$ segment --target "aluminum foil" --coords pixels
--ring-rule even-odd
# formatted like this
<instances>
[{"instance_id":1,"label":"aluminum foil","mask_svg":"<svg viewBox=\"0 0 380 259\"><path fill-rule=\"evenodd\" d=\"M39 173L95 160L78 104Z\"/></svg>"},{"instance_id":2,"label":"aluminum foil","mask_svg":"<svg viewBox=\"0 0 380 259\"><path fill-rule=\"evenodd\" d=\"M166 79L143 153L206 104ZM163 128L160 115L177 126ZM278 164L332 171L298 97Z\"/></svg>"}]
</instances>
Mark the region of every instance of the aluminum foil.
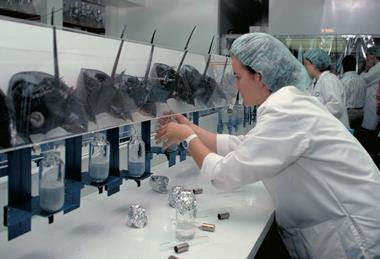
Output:
<instances>
[{"instance_id":1,"label":"aluminum foil","mask_svg":"<svg viewBox=\"0 0 380 259\"><path fill-rule=\"evenodd\" d=\"M144 228L147 224L148 219L147 218L145 210L141 205L133 205L128 208L128 218L127 225L131 227L140 228Z\"/></svg>"},{"instance_id":2,"label":"aluminum foil","mask_svg":"<svg viewBox=\"0 0 380 259\"><path fill-rule=\"evenodd\" d=\"M192 211L196 211L197 203L194 193L193 194L192 190L182 190L177 196L175 202L175 206L177 210L180 214L184 214L185 212Z\"/></svg>"},{"instance_id":3,"label":"aluminum foil","mask_svg":"<svg viewBox=\"0 0 380 259\"><path fill-rule=\"evenodd\" d=\"M172 190L169 192L168 202L169 200L169 205L174 208L175 208L175 203L177 195L181 192L180 191L184 189L182 186L174 186L170 189Z\"/></svg>"},{"instance_id":4,"label":"aluminum foil","mask_svg":"<svg viewBox=\"0 0 380 259\"><path fill-rule=\"evenodd\" d=\"M167 187L169 180L169 178L165 176L153 176L155 175L151 176L150 181L149 179L149 184L153 190L159 193L166 193L168 192Z\"/></svg>"}]
</instances>

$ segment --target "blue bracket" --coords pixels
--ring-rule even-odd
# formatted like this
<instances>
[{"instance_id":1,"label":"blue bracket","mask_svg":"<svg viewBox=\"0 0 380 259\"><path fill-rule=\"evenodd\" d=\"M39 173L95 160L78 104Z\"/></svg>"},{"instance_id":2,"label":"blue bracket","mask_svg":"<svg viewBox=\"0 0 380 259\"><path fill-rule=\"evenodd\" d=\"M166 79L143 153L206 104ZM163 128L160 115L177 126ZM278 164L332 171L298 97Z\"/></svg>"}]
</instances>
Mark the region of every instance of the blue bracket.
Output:
<instances>
[{"instance_id":1,"label":"blue bracket","mask_svg":"<svg viewBox=\"0 0 380 259\"><path fill-rule=\"evenodd\" d=\"M62 211L66 214L80 207L81 189L85 186L81 182L82 178L81 174L82 150L82 137L80 136L65 140L65 145L66 149L65 156L65 196L63 208L60 210L52 213L41 210L39 203L39 197L37 196L32 198L32 214L37 215L48 218L49 224L54 223L54 214ZM42 157L36 158L37 164L41 161Z\"/></svg>"},{"instance_id":2,"label":"blue bracket","mask_svg":"<svg viewBox=\"0 0 380 259\"><path fill-rule=\"evenodd\" d=\"M145 150L146 154L145 161L145 173L151 173L151 160L153 156L151 150L151 122L149 121L145 121L141 123L141 128L142 140L144 141L145 145Z\"/></svg>"},{"instance_id":3,"label":"blue bracket","mask_svg":"<svg viewBox=\"0 0 380 259\"><path fill-rule=\"evenodd\" d=\"M243 109L244 109L243 112L243 126L245 129L246 125L246 124L248 120L248 115L247 108L244 104Z\"/></svg>"},{"instance_id":4,"label":"blue bracket","mask_svg":"<svg viewBox=\"0 0 380 259\"><path fill-rule=\"evenodd\" d=\"M183 145L179 145L179 150L180 162L182 162L186 160L186 150L181 146Z\"/></svg>"},{"instance_id":5,"label":"blue bracket","mask_svg":"<svg viewBox=\"0 0 380 259\"><path fill-rule=\"evenodd\" d=\"M120 191L120 186L122 183L122 179L121 177L111 176L111 175L104 181L99 183L95 182L94 183L90 177L88 172L83 172L82 175L82 183L89 186L93 186L97 188L98 188L99 194L103 193L104 188L107 192L107 196L110 196Z\"/></svg>"},{"instance_id":6,"label":"blue bracket","mask_svg":"<svg viewBox=\"0 0 380 259\"><path fill-rule=\"evenodd\" d=\"M141 181L142 181L148 178L153 174L149 172L145 172L142 176L138 177L134 177L130 176L128 170L123 170L121 171L122 177L126 180L132 180L136 182L138 187L142 186L141 185Z\"/></svg>"},{"instance_id":7,"label":"blue bracket","mask_svg":"<svg viewBox=\"0 0 380 259\"><path fill-rule=\"evenodd\" d=\"M232 121L229 121L228 123L228 127L227 125L229 135L232 135L233 130L233 126Z\"/></svg>"},{"instance_id":8,"label":"blue bracket","mask_svg":"<svg viewBox=\"0 0 380 259\"><path fill-rule=\"evenodd\" d=\"M116 193L120 191L120 185L122 184L122 180L120 171L119 154L119 128L113 128L115 129L111 129L107 130L107 140L109 141L110 145L110 170L109 168L110 181L105 186L107 193L108 197L109 196Z\"/></svg>"},{"instance_id":9,"label":"blue bracket","mask_svg":"<svg viewBox=\"0 0 380 259\"><path fill-rule=\"evenodd\" d=\"M4 207L4 225L8 227L8 240L11 240L31 230L31 215L32 217L31 208L31 166L31 148L24 148L24 149L12 151L8 153L8 206Z\"/></svg>"},{"instance_id":10,"label":"blue bracket","mask_svg":"<svg viewBox=\"0 0 380 259\"><path fill-rule=\"evenodd\" d=\"M252 107L254 108L250 107L250 123L251 125L254 121L255 123L257 112L257 108L256 106Z\"/></svg>"},{"instance_id":11,"label":"blue bracket","mask_svg":"<svg viewBox=\"0 0 380 259\"><path fill-rule=\"evenodd\" d=\"M11 240L28 232L31 230L31 218L32 214L31 212L15 208L9 206L5 206L4 209L4 225L7 226L8 230L8 240Z\"/></svg>"},{"instance_id":12,"label":"blue bracket","mask_svg":"<svg viewBox=\"0 0 380 259\"><path fill-rule=\"evenodd\" d=\"M67 179L65 181L65 199L63 208L64 214L68 213L80 207L80 201L81 189L85 186L80 182L75 181Z\"/></svg>"},{"instance_id":13,"label":"blue bracket","mask_svg":"<svg viewBox=\"0 0 380 259\"><path fill-rule=\"evenodd\" d=\"M169 167L174 166L176 163L176 157L178 153L178 151L168 152L163 152L161 147L151 147L150 151L149 153L152 158L154 153L155 154L159 155L160 154L165 154L168 160L168 163Z\"/></svg>"},{"instance_id":14,"label":"blue bracket","mask_svg":"<svg viewBox=\"0 0 380 259\"><path fill-rule=\"evenodd\" d=\"M218 114L217 132L218 134L222 134L223 132L224 127L223 123L222 114L222 109L219 109Z\"/></svg>"},{"instance_id":15,"label":"blue bracket","mask_svg":"<svg viewBox=\"0 0 380 259\"><path fill-rule=\"evenodd\" d=\"M63 210L65 214L70 212L80 207L80 192L84 185L81 183L82 179L81 171L82 155L82 136L72 138L68 139L65 142L66 149L65 154L65 179L66 177L65 186L65 204Z\"/></svg>"},{"instance_id":16,"label":"blue bracket","mask_svg":"<svg viewBox=\"0 0 380 259\"><path fill-rule=\"evenodd\" d=\"M82 153L82 136L78 136L78 137L71 138L66 140L65 143L66 147L65 156L65 173L66 179L69 179L75 181L81 182L81 175Z\"/></svg>"},{"instance_id":17,"label":"blue bracket","mask_svg":"<svg viewBox=\"0 0 380 259\"><path fill-rule=\"evenodd\" d=\"M253 107L249 106L251 107L248 107L247 114L247 122L250 124L252 124L252 111Z\"/></svg>"},{"instance_id":18,"label":"blue bracket","mask_svg":"<svg viewBox=\"0 0 380 259\"><path fill-rule=\"evenodd\" d=\"M169 163L169 167L171 167L175 165L176 163L176 157L178 152L176 151L172 151L174 152L165 152L165 154L167 158Z\"/></svg>"},{"instance_id":19,"label":"blue bracket","mask_svg":"<svg viewBox=\"0 0 380 259\"><path fill-rule=\"evenodd\" d=\"M199 125L199 112L193 112L193 122L195 125Z\"/></svg>"},{"instance_id":20,"label":"blue bracket","mask_svg":"<svg viewBox=\"0 0 380 259\"><path fill-rule=\"evenodd\" d=\"M107 192L107 196L110 196L120 191L120 187L122 184L123 177L122 179L119 166L119 128L113 128L115 129L110 129L106 131L107 139L110 144L110 156L109 177L104 181L99 183L93 182L88 173L89 172L81 172L80 168L81 182L82 184L97 187L99 194L103 193L104 188ZM81 147L81 144L78 146Z\"/></svg>"}]
</instances>

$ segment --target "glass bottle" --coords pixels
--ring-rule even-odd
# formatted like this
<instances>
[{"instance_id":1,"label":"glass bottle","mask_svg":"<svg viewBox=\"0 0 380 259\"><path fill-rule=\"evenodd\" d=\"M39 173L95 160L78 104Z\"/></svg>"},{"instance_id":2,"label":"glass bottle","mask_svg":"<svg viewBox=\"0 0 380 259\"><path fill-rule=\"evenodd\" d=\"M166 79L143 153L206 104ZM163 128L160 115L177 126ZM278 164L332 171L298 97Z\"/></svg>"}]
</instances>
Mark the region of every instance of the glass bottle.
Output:
<instances>
[{"instance_id":1,"label":"glass bottle","mask_svg":"<svg viewBox=\"0 0 380 259\"><path fill-rule=\"evenodd\" d=\"M196 228L195 222L196 212L196 206L197 204L195 196L191 190L182 190L176 198L175 206L176 208L176 238L179 240L188 240L193 239L195 234Z\"/></svg>"},{"instance_id":2,"label":"glass bottle","mask_svg":"<svg viewBox=\"0 0 380 259\"><path fill-rule=\"evenodd\" d=\"M145 144L143 140L138 136L134 134L134 135L131 136L131 139L128 144L128 171L130 176L135 177L139 177L143 175L145 171Z\"/></svg>"},{"instance_id":3,"label":"glass bottle","mask_svg":"<svg viewBox=\"0 0 380 259\"><path fill-rule=\"evenodd\" d=\"M173 152L177 152L178 150L178 145L179 144L175 143L171 145L164 151L167 153ZM173 117L169 117L168 120L168 122L176 122L175 118ZM160 146L162 147L165 144L163 143L162 142ZM158 130L160 125L156 125L158 126L157 130Z\"/></svg>"},{"instance_id":4,"label":"glass bottle","mask_svg":"<svg viewBox=\"0 0 380 259\"><path fill-rule=\"evenodd\" d=\"M64 195L65 191L64 184L65 175L64 168L64 164L60 157L60 153L56 151L51 151L44 154L44 159L40 162L39 171L39 188L40 208L45 211L52 212L59 211L62 207L64 203Z\"/></svg>"},{"instance_id":5,"label":"glass bottle","mask_svg":"<svg viewBox=\"0 0 380 259\"><path fill-rule=\"evenodd\" d=\"M109 174L110 152L110 144L105 138L104 134L96 134L90 142L89 147L89 175L93 182L98 182L98 183L102 182L107 179Z\"/></svg>"}]
</instances>

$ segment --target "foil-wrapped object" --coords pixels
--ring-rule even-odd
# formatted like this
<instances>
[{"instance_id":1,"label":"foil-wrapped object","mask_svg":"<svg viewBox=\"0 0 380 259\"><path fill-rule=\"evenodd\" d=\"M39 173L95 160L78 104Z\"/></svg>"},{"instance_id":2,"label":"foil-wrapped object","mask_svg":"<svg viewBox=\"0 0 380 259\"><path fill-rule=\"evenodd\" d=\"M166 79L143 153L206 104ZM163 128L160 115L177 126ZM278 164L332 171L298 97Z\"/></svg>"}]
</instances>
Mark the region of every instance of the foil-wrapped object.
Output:
<instances>
[{"instance_id":1,"label":"foil-wrapped object","mask_svg":"<svg viewBox=\"0 0 380 259\"><path fill-rule=\"evenodd\" d=\"M150 177L149 184L153 190L159 193L167 193L167 187L169 180L169 178L165 176L156 176L154 175Z\"/></svg>"},{"instance_id":2,"label":"foil-wrapped object","mask_svg":"<svg viewBox=\"0 0 380 259\"><path fill-rule=\"evenodd\" d=\"M175 206L177 210L180 214L183 214L187 212L192 211L196 212L197 202L194 193L193 194L192 190L182 190L177 196L175 202Z\"/></svg>"},{"instance_id":3,"label":"foil-wrapped object","mask_svg":"<svg viewBox=\"0 0 380 259\"><path fill-rule=\"evenodd\" d=\"M131 227L140 228L144 228L147 224L148 220L147 218L145 209L140 205L133 205L128 208L128 218L127 225Z\"/></svg>"},{"instance_id":4,"label":"foil-wrapped object","mask_svg":"<svg viewBox=\"0 0 380 259\"><path fill-rule=\"evenodd\" d=\"M177 195L184 189L182 186L174 186L170 189L172 190L169 192L168 202L169 200L169 205L174 208L175 208L175 203Z\"/></svg>"}]
</instances>

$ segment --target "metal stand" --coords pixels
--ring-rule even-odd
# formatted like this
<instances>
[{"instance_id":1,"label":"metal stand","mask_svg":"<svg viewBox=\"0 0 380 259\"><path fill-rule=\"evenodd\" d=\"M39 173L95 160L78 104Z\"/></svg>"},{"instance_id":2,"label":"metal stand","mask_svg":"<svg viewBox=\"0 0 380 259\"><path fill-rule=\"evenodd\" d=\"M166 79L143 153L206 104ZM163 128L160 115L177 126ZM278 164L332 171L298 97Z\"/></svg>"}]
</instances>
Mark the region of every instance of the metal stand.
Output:
<instances>
[{"instance_id":1,"label":"metal stand","mask_svg":"<svg viewBox=\"0 0 380 259\"><path fill-rule=\"evenodd\" d=\"M119 150L119 128L111 129L107 130L107 139L110 143L110 161L109 176L105 182L101 183L94 183L89 180L88 173L81 171L82 163L82 136L70 138L65 141L66 150L65 157L65 201L62 209L65 214L70 212L80 207L81 190L84 186L84 184L98 187L100 193L102 193L104 186L109 196L120 191L120 187L123 179L132 180L136 181L139 187L141 185L141 181L151 176L151 160L154 154L166 154L170 166L176 165L176 157L179 153L181 162L186 159L186 152L180 145L177 151L164 153L161 148L151 146L151 121L146 121L142 123L142 138L145 143L146 156L145 163L145 171L144 175L138 178L129 177L126 170L120 171ZM49 223L54 223L54 214L58 212L50 213L45 212L40 209L39 197L31 197L31 167L32 163L31 148L19 149L8 153L8 162L4 164L0 164L0 177L8 175L8 205L4 207L4 226L8 226L8 239L11 240L31 230L31 219L32 215L39 215L47 218ZM195 112L193 118L195 124L199 124L199 113ZM39 156L35 159L38 164L43 156Z\"/></svg>"},{"instance_id":2,"label":"metal stand","mask_svg":"<svg viewBox=\"0 0 380 259\"><path fill-rule=\"evenodd\" d=\"M110 158L109 175L105 181L99 183L93 182L88 173L89 172L81 172L82 177L81 181L83 184L96 187L98 190L99 194L102 194L104 188L107 192L107 196L110 196L120 191L120 186L122 183L123 178L121 177L121 173L119 167L119 128L113 128L115 129L110 129L106 131L107 139L110 144Z\"/></svg>"}]
</instances>

